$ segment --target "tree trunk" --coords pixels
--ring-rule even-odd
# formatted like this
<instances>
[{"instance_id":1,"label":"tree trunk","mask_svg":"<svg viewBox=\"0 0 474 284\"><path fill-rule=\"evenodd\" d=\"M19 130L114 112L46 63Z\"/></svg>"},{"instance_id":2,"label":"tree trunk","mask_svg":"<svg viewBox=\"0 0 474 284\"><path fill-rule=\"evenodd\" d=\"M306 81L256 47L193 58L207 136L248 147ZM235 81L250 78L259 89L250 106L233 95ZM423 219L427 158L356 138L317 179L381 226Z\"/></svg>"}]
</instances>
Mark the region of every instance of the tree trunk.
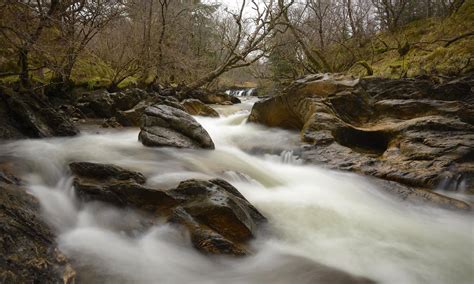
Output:
<instances>
[{"instance_id":1,"label":"tree trunk","mask_svg":"<svg viewBox=\"0 0 474 284\"><path fill-rule=\"evenodd\" d=\"M218 68L212 71L194 82L189 85L188 86L189 89L195 89L199 88L208 83L211 82L222 74L226 72L227 70L226 68L221 66L221 67Z\"/></svg>"},{"instance_id":2,"label":"tree trunk","mask_svg":"<svg viewBox=\"0 0 474 284\"><path fill-rule=\"evenodd\" d=\"M26 88L30 86L29 73L28 51L26 48L25 48L21 48L19 51L19 58L20 72L19 77L21 86Z\"/></svg>"}]
</instances>

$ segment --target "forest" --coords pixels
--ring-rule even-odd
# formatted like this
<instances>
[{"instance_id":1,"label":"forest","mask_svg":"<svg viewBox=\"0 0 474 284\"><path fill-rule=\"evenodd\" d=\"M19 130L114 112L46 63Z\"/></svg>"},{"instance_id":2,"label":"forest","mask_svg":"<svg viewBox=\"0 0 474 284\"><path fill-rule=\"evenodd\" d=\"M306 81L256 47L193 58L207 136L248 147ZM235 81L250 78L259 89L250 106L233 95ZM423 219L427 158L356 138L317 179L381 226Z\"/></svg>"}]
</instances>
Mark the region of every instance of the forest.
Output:
<instances>
[{"instance_id":1,"label":"forest","mask_svg":"<svg viewBox=\"0 0 474 284\"><path fill-rule=\"evenodd\" d=\"M147 284L151 283L232 284L472 284L474 273L474 0L0 0L0 283L93 284Z\"/></svg>"},{"instance_id":2,"label":"forest","mask_svg":"<svg viewBox=\"0 0 474 284\"><path fill-rule=\"evenodd\" d=\"M388 1L384 0L298 1L240 1L239 5L207 1L129 1L125 0L95 1L1 1L1 43L0 79L6 83L18 82L23 85L33 84L64 88L78 85L93 88L106 87L111 90L128 86L146 86L154 84L185 84L193 88L206 86L211 88L231 86L234 78L246 78L250 81L286 83L305 74L320 72L339 72L400 77L424 74L460 74L472 70L472 47L473 5L471 1L449 0L434 0L418 1L406 0Z\"/></svg>"}]
</instances>

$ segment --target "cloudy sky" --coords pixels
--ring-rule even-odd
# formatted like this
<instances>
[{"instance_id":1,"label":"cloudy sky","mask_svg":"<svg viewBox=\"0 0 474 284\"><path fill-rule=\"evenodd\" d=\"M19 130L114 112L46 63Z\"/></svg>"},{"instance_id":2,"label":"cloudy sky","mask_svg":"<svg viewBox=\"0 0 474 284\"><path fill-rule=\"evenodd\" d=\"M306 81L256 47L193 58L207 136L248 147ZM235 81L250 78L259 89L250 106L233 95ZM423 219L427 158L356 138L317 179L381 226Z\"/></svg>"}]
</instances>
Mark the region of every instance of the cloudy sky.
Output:
<instances>
[{"instance_id":1,"label":"cloudy sky","mask_svg":"<svg viewBox=\"0 0 474 284\"><path fill-rule=\"evenodd\" d=\"M225 5L230 8L237 8L241 6L242 0L205 0L202 2L213 3L221 3Z\"/></svg>"}]
</instances>

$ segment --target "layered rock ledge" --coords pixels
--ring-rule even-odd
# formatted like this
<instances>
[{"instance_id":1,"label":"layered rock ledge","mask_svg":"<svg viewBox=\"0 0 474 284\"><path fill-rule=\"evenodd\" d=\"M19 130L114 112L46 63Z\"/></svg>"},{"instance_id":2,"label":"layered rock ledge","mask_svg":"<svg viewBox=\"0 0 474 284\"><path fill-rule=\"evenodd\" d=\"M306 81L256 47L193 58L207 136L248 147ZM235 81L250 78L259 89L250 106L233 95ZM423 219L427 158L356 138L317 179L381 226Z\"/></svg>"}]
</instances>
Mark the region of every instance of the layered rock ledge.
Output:
<instances>
[{"instance_id":1,"label":"layered rock ledge","mask_svg":"<svg viewBox=\"0 0 474 284\"><path fill-rule=\"evenodd\" d=\"M418 192L419 189L431 190L440 187L449 190L474 193L474 97L473 93L474 79L470 76L440 83L436 83L427 78L401 79L366 78L361 79L335 74L315 74L303 78L294 82L279 95L256 103L252 110L249 121L271 126L301 130L301 140L306 143L302 152L303 159L308 162L319 164L332 168L357 172L402 184L421 195L436 199L448 198L428 191ZM448 207L467 208L467 203L446 202Z\"/></svg>"}]
</instances>

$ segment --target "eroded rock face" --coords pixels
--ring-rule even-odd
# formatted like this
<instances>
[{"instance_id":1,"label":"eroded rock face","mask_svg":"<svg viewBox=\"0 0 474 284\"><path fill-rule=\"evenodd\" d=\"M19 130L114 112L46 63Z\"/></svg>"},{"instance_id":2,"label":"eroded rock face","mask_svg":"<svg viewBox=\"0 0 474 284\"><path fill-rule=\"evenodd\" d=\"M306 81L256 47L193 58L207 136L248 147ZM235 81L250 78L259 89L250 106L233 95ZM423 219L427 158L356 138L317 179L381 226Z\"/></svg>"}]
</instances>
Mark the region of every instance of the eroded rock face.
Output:
<instances>
[{"instance_id":1,"label":"eroded rock face","mask_svg":"<svg viewBox=\"0 0 474 284\"><path fill-rule=\"evenodd\" d=\"M188 113L192 115L204 116L215 117L219 117L219 115L217 111L201 102L200 100L194 99L187 99L182 102L182 104Z\"/></svg>"},{"instance_id":2,"label":"eroded rock face","mask_svg":"<svg viewBox=\"0 0 474 284\"><path fill-rule=\"evenodd\" d=\"M165 105L155 105L146 108L142 120L142 124L139 139L145 146L156 147L198 148L209 149L214 149L214 143L205 129L189 114L179 109Z\"/></svg>"},{"instance_id":3,"label":"eroded rock face","mask_svg":"<svg viewBox=\"0 0 474 284\"><path fill-rule=\"evenodd\" d=\"M474 191L474 132L473 77L467 77L440 84L436 84L426 79L392 79L368 78L360 80L346 76L321 74L309 76L297 81L284 91L281 95L256 103L248 121L267 125L301 130L302 140L308 144L303 149L303 158L308 162L324 164L332 168L354 171L401 183L414 188L434 189L446 181L457 180L452 186L452 190Z\"/></svg>"},{"instance_id":4,"label":"eroded rock face","mask_svg":"<svg viewBox=\"0 0 474 284\"><path fill-rule=\"evenodd\" d=\"M56 136L72 136L78 134L79 131L65 114L55 109L49 102L47 98L39 94L29 93L20 93L4 88L0 88L0 138L7 139L30 138L38 138Z\"/></svg>"},{"instance_id":5,"label":"eroded rock face","mask_svg":"<svg viewBox=\"0 0 474 284\"><path fill-rule=\"evenodd\" d=\"M78 195L81 199L89 201L94 200L105 202L120 207L132 207L144 212L156 218L163 218L186 229L190 234L193 245L203 253L218 254L245 255L249 253L247 242L256 236L259 226L266 222L266 218L240 194L237 189L225 181L217 179L208 181L200 180L189 180L181 182L176 189L164 190L146 187L145 177L139 173L108 164L100 164L85 162L70 163L70 169L75 176L74 186Z\"/></svg>"},{"instance_id":6,"label":"eroded rock face","mask_svg":"<svg viewBox=\"0 0 474 284\"><path fill-rule=\"evenodd\" d=\"M2 283L59 283L72 284L75 280L76 273L65 256L59 250L55 241L55 236L47 224L41 218L39 202L30 194L26 192L24 188L15 177L0 170L0 278Z\"/></svg>"}]
</instances>

